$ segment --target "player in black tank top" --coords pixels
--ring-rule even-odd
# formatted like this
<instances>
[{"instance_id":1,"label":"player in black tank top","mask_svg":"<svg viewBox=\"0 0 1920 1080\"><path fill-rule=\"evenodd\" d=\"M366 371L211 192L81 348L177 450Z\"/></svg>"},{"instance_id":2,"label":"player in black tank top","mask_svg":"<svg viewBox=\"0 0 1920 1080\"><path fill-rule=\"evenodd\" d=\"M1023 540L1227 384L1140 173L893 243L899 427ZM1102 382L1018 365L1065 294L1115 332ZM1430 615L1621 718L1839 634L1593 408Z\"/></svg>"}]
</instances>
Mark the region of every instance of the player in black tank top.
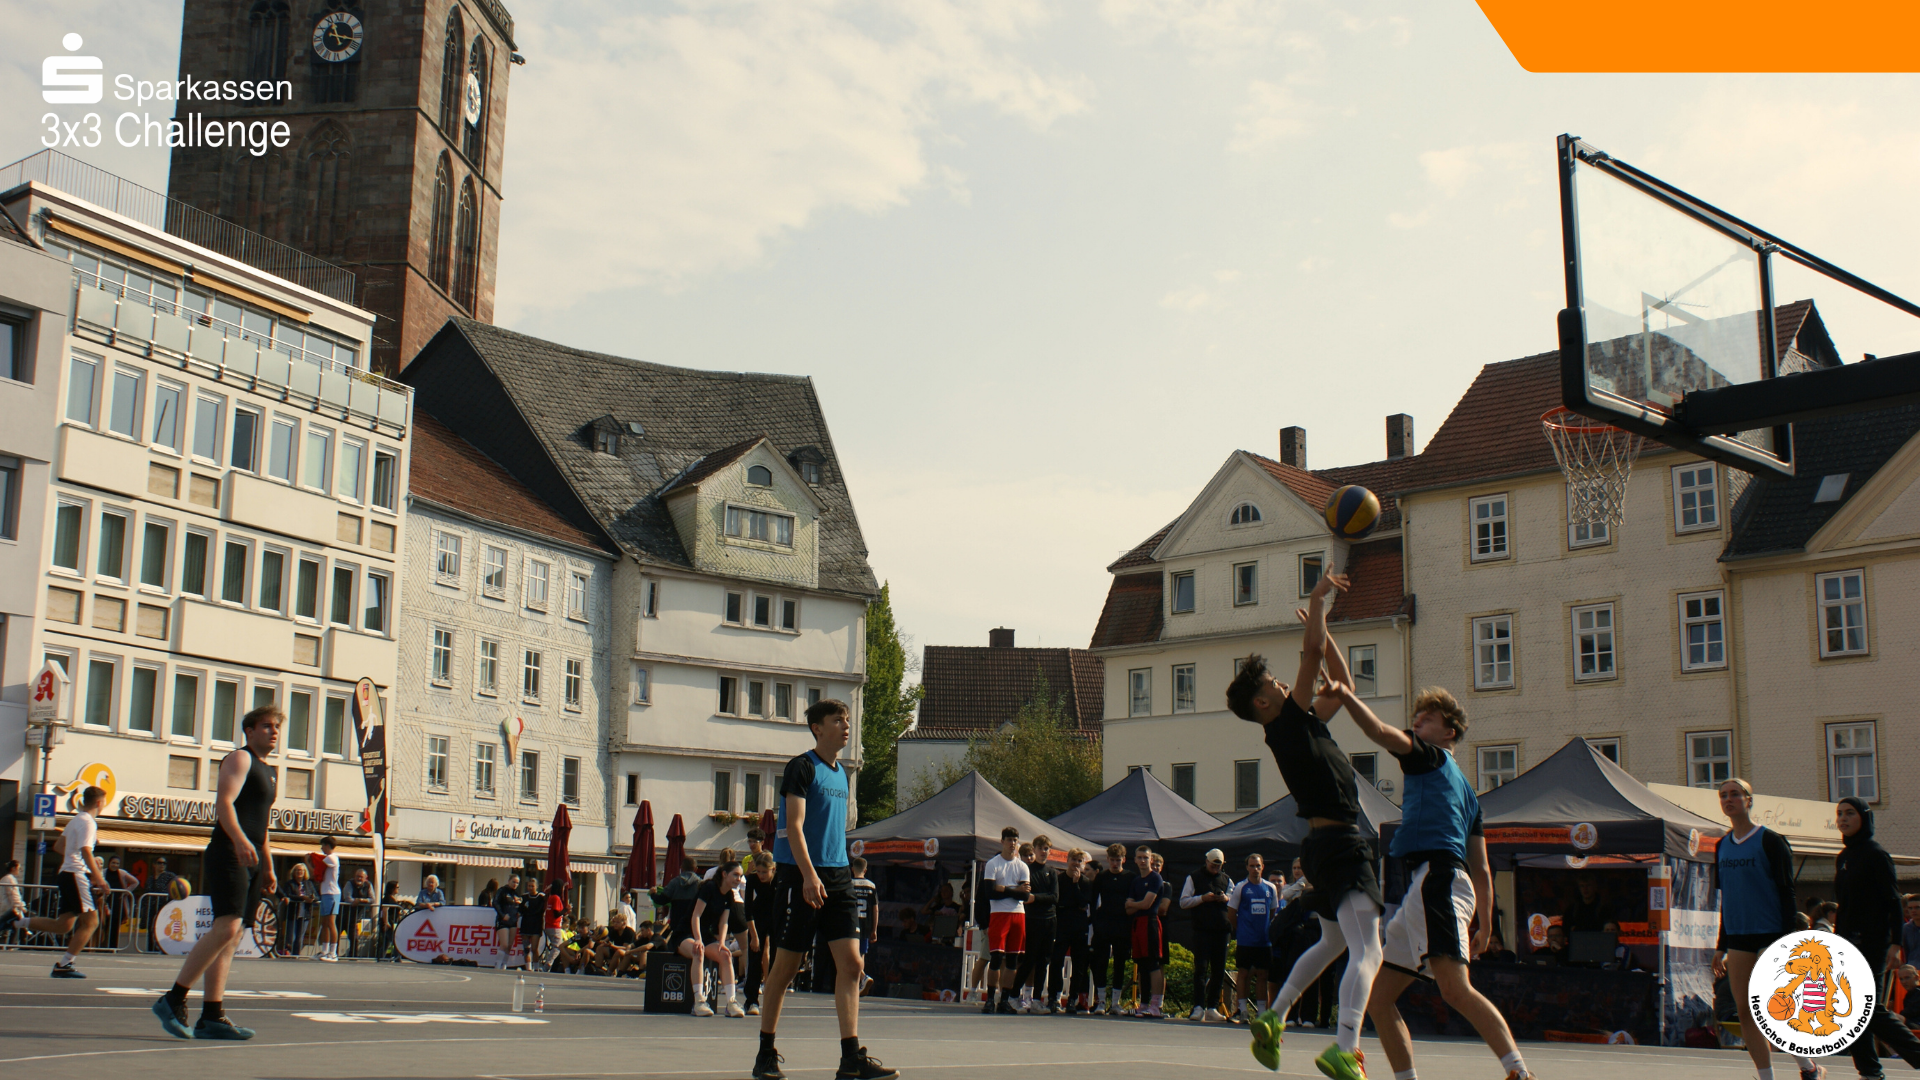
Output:
<instances>
[{"instance_id":1,"label":"player in black tank top","mask_svg":"<svg viewBox=\"0 0 1920 1080\"><path fill-rule=\"evenodd\" d=\"M1255 1057L1271 1069L1279 1069L1279 1022L1302 993L1344 951L1350 957L1341 984L1337 1040L1314 1062L1323 1074L1341 1080L1357 1080L1365 1074L1358 1041L1372 987L1383 957L1379 932L1382 899L1371 843L1358 825L1357 781L1350 762L1323 722L1336 709L1316 710L1314 692L1324 663L1336 684L1350 681L1343 657L1328 648L1326 624L1331 592L1351 585L1346 575L1327 572L1315 586L1302 619L1304 631L1298 673L1292 686L1278 682L1259 656L1248 656L1226 691L1228 706L1238 717L1259 724L1302 817L1311 820L1312 828L1302 845L1301 858L1306 877L1315 890L1322 930L1321 939L1296 961L1271 1010L1261 1014L1253 1046Z\"/></svg>"},{"instance_id":2,"label":"player in black tank top","mask_svg":"<svg viewBox=\"0 0 1920 1080\"><path fill-rule=\"evenodd\" d=\"M223 996L233 954L252 921L262 895L275 889L268 828L276 787L274 768L265 761L276 748L284 716L276 706L265 706L248 713L241 724L245 746L230 753L220 764L216 801L216 824L202 862L202 893L210 897L214 923L186 957L173 988L151 1008L167 1033L184 1039L244 1040L253 1038L254 1030L235 1025L224 1015ZM187 1026L186 1001L190 988L204 976L202 1017L190 1030Z\"/></svg>"}]
</instances>

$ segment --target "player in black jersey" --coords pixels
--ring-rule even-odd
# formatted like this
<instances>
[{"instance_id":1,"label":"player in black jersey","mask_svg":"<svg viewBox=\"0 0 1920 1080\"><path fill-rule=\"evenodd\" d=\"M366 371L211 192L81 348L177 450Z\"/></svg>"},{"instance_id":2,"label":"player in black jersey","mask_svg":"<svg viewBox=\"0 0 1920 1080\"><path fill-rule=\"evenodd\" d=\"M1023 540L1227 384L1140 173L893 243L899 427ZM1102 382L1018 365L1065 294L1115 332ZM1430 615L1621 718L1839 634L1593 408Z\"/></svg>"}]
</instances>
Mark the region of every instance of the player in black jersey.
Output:
<instances>
[{"instance_id":1,"label":"player in black jersey","mask_svg":"<svg viewBox=\"0 0 1920 1080\"><path fill-rule=\"evenodd\" d=\"M1340 985L1337 1040L1314 1062L1321 1072L1334 1080L1365 1080L1364 1059L1357 1047L1372 986L1383 959L1380 929L1382 898L1371 843L1360 828L1356 778L1350 760L1331 735L1324 720L1340 707L1336 698L1315 699L1315 689L1325 658L1329 594L1350 584L1346 575L1326 572L1312 590L1306 614L1299 666L1291 688L1275 679L1260 656L1248 656L1225 692L1229 708L1240 718L1263 725L1265 740L1297 805L1297 814L1311 825L1300 856L1320 899L1321 940L1296 962L1273 1007L1279 1017L1343 950L1350 958ZM1330 660L1337 682L1345 669L1337 657Z\"/></svg>"},{"instance_id":2,"label":"player in black jersey","mask_svg":"<svg viewBox=\"0 0 1920 1080\"><path fill-rule=\"evenodd\" d=\"M267 835L270 811L276 796L276 772L265 760L275 749L285 714L270 704L250 711L241 722L245 745L227 754L219 769L215 814L217 823L202 860L202 891L211 898L213 924L187 956L174 985L152 1008L166 1032L183 1039L248 1040L255 1031L235 1025L223 1014L223 994L233 955L244 931L252 927L263 894L272 895L276 885ZM201 1019L188 1029L186 1001L192 985L205 976Z\"/></svg>"}]
</instances>

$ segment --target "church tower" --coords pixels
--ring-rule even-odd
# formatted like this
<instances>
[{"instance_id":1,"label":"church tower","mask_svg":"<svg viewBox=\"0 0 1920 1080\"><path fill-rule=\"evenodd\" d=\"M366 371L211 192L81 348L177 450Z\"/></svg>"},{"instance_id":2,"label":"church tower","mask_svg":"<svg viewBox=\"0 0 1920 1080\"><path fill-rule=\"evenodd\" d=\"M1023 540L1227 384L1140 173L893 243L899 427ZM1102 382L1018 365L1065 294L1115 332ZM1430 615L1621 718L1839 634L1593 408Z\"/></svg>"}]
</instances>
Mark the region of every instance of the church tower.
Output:
<instances>
[{"instance_id":1,"label":"church tower","mask_svg":"<svg viewBox=\"0 0 1920 1080\"><path fill-rule=\"evenodd\" d=\"M174 149L168 189L172 197L351 270L358 276L358 304L378 314L371 360L375 371L397 373L452 314L492 321L508 79L515 55L512 18L498 0L185 0L179 72L197 79L288 81L292 100L179 103L178 119L286 121L292 132L288 145L257 156L244 147Z\"/></svg>"}]
</instances>

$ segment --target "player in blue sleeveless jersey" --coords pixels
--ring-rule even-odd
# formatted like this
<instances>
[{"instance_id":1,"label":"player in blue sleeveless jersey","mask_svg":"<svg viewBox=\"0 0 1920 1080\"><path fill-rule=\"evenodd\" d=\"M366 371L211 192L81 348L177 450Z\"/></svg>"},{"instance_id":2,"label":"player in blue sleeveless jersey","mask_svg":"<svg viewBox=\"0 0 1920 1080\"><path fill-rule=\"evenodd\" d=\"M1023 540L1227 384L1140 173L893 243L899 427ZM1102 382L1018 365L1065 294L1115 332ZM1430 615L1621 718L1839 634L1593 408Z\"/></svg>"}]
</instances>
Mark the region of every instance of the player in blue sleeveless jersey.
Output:
<instances>
[{"instance_id":1,"label":"player in blue sleeveless jersey","mask_svg":"<svg viewBox=\"0 0 1920 1080\"><path fill-rule=\"evenodd\" d=\"M1395 1077L1413 1077L1412 1041L1395 1001L1417 977L1432 978L1448 1005L1474 1025L1507 1072L1508 1080L1526 1080L1530 1075L1500 1011L1470 983L1470 958L1484 949L1491 933L1493 901L1491 876L1479 802L1451 750L1469 724L1464 710L1451 693L1437 686L1420 690L1412 705L1413 722L1407 731L1383 723L1355 693L1340 650L1329 641L1327 650L1330 678L1327 694L1338 700L1365 736L1397 758L1405 777L1401 822L1390 844L1389 857L1401 860L1408 874L1407 894L1385 929L1383 970L1374 982L1367 1008Z\"/></svg>"},{"instance_id":2,"label":"player in blue sleeveless jersey","mask_svg":"<svg viewBox=\"0 0 1920 1080\"><path fill-rule=\"evenodd\" d=\"M1727 975L1745 1046L1760 1080L1774 1080L1771 1050L1748 1004L1751 975L1761 953L1781 936L1797 929L1797 906L1793 879L1794 853L1784 836L1751 821L1752 788L1745 779L1732 778L1721 783L1718 792L1721 809L1731 825L1716 847L1716 872L1722 919L1713 970L1714 976ZM1826 1070L1808 1058L1795 1058L1803 1080L1820 1080Z\"/></svg>"},{"instance_id":3,"label":"player in blue sleeveless jersey","mask_svg":"<svg viewBox=\"0 0 1920 1080\"><path fill-rule=\"evenodd\" d=\"M752 1074L755 1080L785 1080L774 1041L784 997L791 981L819 934L826 941L836 967L835 1002L841 1038L841 1057L835 1080L889 1080L899 1074L869 1056L858 1040L859 993L864 973L858 903L845 839L850 785L838 755L851 741L851 713L846 703L826 698L806 709L806 720L816 740L815 748L790 760L781 781L773 855L776 865L774 887L780 929L776 952L765 984L759 1048Z\"/></svg>"}]
</instances>

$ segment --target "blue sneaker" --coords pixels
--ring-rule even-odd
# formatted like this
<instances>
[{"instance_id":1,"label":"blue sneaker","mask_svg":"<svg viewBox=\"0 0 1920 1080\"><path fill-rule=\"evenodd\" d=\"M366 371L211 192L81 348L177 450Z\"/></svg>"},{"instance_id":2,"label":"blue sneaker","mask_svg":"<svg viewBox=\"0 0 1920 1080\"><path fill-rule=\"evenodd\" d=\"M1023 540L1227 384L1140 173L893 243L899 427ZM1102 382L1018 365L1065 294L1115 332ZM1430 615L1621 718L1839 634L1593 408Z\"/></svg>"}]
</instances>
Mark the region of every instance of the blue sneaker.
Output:
<instances>
[{"instance_id":1,"label":"blue sneaker","mask_svg":"<svg viewBox=\"0 0 1920 1080\"><path fill-rule=\"evenodd\" d=\"M195 1037L192 1029L187 1026L185 1008L176 1010L170 999L164 995L152 1005L152 1010L161 1023L164 1030L169 1034L177 1038L190 1040Z\"/></svg>"},{"instance_id":2,"label":"blue sneaker","mask_svg":"<svg viewBox=\"0 0 1920 1080\"><path fill-rule=\"evenodd\" d=\"M85 975L77 970L72 964L62 963L56 963L51 972L51 977L66 979L86 979Z\"/></svg>"},{"instance_id":3,"label":"blue sneaker","mask_svg":"<svg viewBox=\"0 0 1920 1080\"><path fill-rule=\"evenodd\" d=\"M243 1041L252 1039L256 1033L253 1029L236 1025L226 1018L211 1021L203 1015L193 1028L193 1038L201 1040L220 1040Z\"/></svg>"}]
</instances>

